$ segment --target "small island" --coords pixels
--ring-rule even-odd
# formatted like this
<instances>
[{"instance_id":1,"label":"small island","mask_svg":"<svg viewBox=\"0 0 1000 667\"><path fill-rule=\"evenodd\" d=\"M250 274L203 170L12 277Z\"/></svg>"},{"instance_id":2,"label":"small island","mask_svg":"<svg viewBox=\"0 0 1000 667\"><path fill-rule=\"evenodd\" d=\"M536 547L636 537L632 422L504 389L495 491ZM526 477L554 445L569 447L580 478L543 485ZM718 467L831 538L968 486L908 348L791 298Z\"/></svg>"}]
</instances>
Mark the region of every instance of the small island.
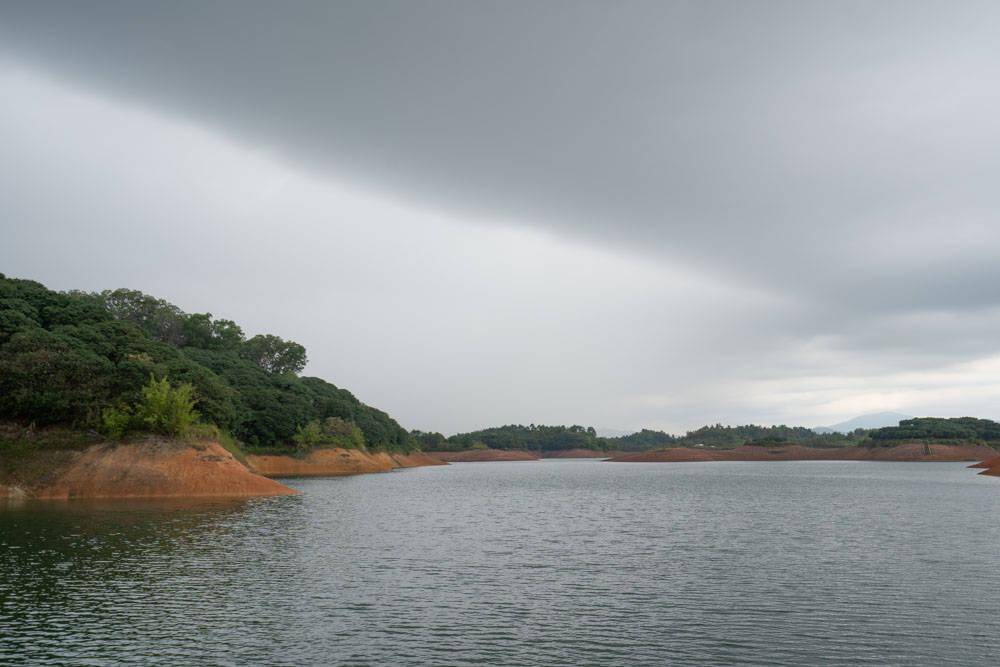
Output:
<instances>
[{"instance_id":1,"label":"small island","mask_svg":"<svg viewBox=\"0 0 1000 667\"><path fill-rule=\"evenodd\" d=\"M677 438L662 433L660 437L661 446L647 451L621 454L608 460L615 462L797 461L816 460L927 462L949 462L976 461L995 456L1000 442L1000 424L991 420L964 417L960 418L915 418L902 420L899 425L868 430L858 429L848 434L815 432L805 428L781 426L769 427L752 425L733 427L716 426L706 427ZM650 432L645 432L647 441L651 438Z\"/></svg>"}]
</instances>

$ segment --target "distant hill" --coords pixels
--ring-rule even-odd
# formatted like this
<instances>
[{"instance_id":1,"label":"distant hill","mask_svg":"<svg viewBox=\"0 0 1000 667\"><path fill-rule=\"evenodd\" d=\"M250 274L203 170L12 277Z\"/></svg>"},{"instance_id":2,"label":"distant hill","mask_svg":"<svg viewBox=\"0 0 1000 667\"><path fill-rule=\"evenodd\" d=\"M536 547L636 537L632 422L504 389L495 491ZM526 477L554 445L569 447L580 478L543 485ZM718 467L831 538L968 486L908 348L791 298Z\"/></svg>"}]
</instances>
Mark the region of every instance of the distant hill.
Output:
<instances>
[{"instance_id":1,"label":"distant hill","mask_svg":"<svg viewBox=\"0 0 1000 667\"><path fill-rule=\"evenodd\" d=\"M856 417L833 425L816 427L811 430L817 433L849 433L859 428L869 429L898 426L900 421L913 418L909 415L895 412L881 412Z\"/></svg>"}]
</instances>

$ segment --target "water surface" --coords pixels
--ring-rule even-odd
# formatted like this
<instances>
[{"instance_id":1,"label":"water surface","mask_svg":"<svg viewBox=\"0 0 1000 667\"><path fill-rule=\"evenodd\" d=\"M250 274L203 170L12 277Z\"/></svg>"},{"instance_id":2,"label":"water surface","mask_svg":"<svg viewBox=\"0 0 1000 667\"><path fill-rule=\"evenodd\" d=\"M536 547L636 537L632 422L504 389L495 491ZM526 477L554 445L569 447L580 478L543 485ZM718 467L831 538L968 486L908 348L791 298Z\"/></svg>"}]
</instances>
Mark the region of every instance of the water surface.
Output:
<instances>
[{"instance_id":1,"label":"water surface","mask_svg":"<svg viewBox=\"0 0 1000 667\"><path fill-rule=\"evenodd\" d=\"M147 665L447 665L796 664L994 665L1000 663L1000 480L977 476L961 464L838 462L609 464L593 461L553 460L538 462L460 464L338 479L290 480L301 496L231 502L30 503L0 511L0 664Z\"/></svg>"}]
</instances>

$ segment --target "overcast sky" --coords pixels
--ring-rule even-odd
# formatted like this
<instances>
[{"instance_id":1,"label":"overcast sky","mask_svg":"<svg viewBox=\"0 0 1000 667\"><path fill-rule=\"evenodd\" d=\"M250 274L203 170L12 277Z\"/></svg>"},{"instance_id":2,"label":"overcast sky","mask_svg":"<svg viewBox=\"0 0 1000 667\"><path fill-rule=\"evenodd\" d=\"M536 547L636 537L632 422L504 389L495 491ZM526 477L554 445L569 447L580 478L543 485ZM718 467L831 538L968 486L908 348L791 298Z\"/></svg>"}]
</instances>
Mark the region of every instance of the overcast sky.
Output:
<instances>
[{"instance_id":1,"label":"overcast sky","mask_svg":"<svg viewBox=\"0 0 1000 667\"><path fill-rule=\"evenodd\" d=\"M871 411L1000 417L1000 4L993 2L399 2L6 2L0 4L0 271L60 289L138 288L186 309L234 319L250 333L271 332L303 343L310 353L307 373L327 378L414 428L451 433L499 423L578 423L621 429L649 427L680 431L708 422L826 424Z\"/></svg>"}]
</instances>

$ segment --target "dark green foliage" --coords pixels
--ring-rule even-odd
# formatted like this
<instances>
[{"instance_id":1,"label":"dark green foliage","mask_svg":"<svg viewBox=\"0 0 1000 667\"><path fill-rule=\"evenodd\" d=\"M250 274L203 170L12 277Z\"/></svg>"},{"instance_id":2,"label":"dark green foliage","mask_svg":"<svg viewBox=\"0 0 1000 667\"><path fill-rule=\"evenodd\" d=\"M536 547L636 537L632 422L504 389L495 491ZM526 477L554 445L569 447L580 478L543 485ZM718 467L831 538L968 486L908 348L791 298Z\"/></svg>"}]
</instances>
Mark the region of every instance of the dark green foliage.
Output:
<instances>
[{"instance_id":1,"label":"dark green foliage","mask_svg":"<svg viewBox=\"0 0 1000 667\"><path fill-rule=\"evenodd\" d=\"M838 433L820 434L806 427L795 427L783 425L771 426L753 425L725 426L717 424L690 431L684 436L675 440L675 446L685 446L702 445L715 448L731 448L747 444L771 445L792 443L818 447L826 447L849 446L860 441L864 433L848 435Z\"/></svg>"},{"instance_id":2,"label":"dark green foliage","mask_svg":"<svg viewBox=\"0 0 1000 667\"><path fill-rule=\"evenodd\" d=\"M210 312L203 314L194 314L187 316L183 323L184 345L205 349L216 349L239 350L244 341L244 335L242 330L236 323L229 320L213 320Z\"/></svg>"},{"instance_id":3,"label":"dark green foliage","mask_svg":"<svg viewBox=\"0 0 1000 667\"><path fill-rule=\"evenodd\" d=\"M20 418L43 425L63 422L82 423L93 417L100 404L94 401L95 396L108 397L115 390L114 364L108 359L92 350L83 342L64 331L49 331L33 325L13 334L3 347L0 356L0 415Z\"/></svg>"},{"instance_id":4,"label":"dark green foliage","mask_svg":"<svg viewBox=\"0 0 1000 667\"><path fill-rule=\"evenodd\" d=\"M608 439L609 447L619 451L641 451L665 448L675 443L679 438L661 431L645 429L629 435Z\"/></svg>"},{"instance_id":5,"label":"dark green foliage","mask_svg":"<svg viewBox=\"0 0 1000 667\"><path fill-rule=\"evenodd\" d=\"M448 438L447 450L469 449L480 443L492 449L523 449L537 451L547 451L573 449L583 449L602 450L606 448L606 441L598 437L594 428L576 425L570 426L548 426L532 424L528 426L518 425L509 425L485 429L469 433L458 434Z\"/></svg>"},{"instance_id":6,"label":"dark green foliage","mask_svg":"<svg viewBox=\"0 0 1000 667\"><path fill-rule=\"evenodd\" d=\"M891 446L903 440L915 441L957 441L993 443L1000 442L1000 423L991 420L968 417L956 418L932 418L928 417L902 420L898 426L881 428L870 432L871 439L877 444Z\"/></svg>"},{"instance_id":7,"label":"dark green foliage","mask_svg":"<svg viewBox=\"0 0 1000 667\"><path fill-rule=\"evenodd\" d=\"M864 440L867 432L861 429L847 435L838 433L820 434L804 427L744 425L738 426L724 426L717 424L687 432L684 436L674 436L661 431L645 430L630 435L607 439L609 449L628 451L641 451L671 447L690 447L698 445L720 449L727 449L749 444L765 446L771 445L798 444L814 447L843 447L858 444Z\"/></svg>"},{"instance_id":8,"label":"dark green foliage","mask_svg":"<svg viewBox=\"0 0 1000 667\"><path fill-rule=\"evenodd\" d=\"M561 450L578 448L619 451L642 451L667 447L701 445L714 448L730 448L752 443L767 445L794 443L820 447L847 446L861 441L864 431L847 436L840 434L818 434L805 427L775 426L771 427L751 425L729 427L720 425L708 426L689 432L684 436L676 436L660 431L646 429L630 435L614 438L599 438L593 428L570 426L507 425L453 436L442 446L436 442L434 446L422 445L424 449L458 450L472 448L477 445L497 449L525 449L537 451ZM413 436L421 442L430 435L415 432Z\"/></svg>"},{"instance_id":9,"label":"dark green foliage","mask_svg":"<svg viewBox=\"0 0 1000 667\"><path fill-rule=\"evenodd\" d=\"M303 346L292 341L286 341L277 336L268 334L255 336L244 343L240 348L241 356L251 361L267 372L274 374L297 373L304 369L307 362L306 352Z\"/></svg>"},{"instance_id":10,"label":"dark green foliage","mask_svg":"<svg viewBox=\"0 0 1000 667\"><path fill-rule=\"evenodd\" d=\"M317 417L310 398L300 379L293 376L274 376L241 357L233 351L187 347L183 349L184 355L225 382L233 390L234 423L229 428L238 439L256 447L271 447L291 442L298 427Z\"/></svg>"},{"instance_id":11,"label":"dark green foliage","mask_svg":"<svg viewBox=\"0 0 1000 667\"><path fill-rule=\"evenodd\" d=\"M133 323L148 335L155 340L175 346L181 346L184 342L185 315L180 309L164 300L153 297L136 290L117 289L115 290L106 290L95 297L115 319Z\"/></svg>"},{"instance_id":12,"label":"dark green foliage","mask_svg":"<svg viewBox=\"0 0 1000 667\"><path fill-rule=\"evenodd\" d=\"M443 434L436 432L423 432L418 430L414 430L409 434L417 446L424 451L443 451L448 449L448 444L447 440Z\"/></svg>"},{"instance_id":13,"label":"dark green foliage","mask_svg":"<svg viewBox=\"0 0 1000 667\"><path fill-rule=\"evenodd\" d=\"M187 314L167 302L133 290L110 290L97 295L79 292L57 293L33 281L5 278L0 273L0 418L39 424L55 424L112 431L130 428L145 385L153 377L192 387L191 397L203 419L255 447L292 448L297 430L312 421L337 417L358 426L369 448L408 451L412 446L409 434L385 413L361 403L349 392L317 378L297 378L306 361L305 349L299 344L272 336L256 336L245 342L241 328L230 320L214 320L210 314ZM147 430L161 427L150 423Z\"/></svg>"},{"instance_id":14,"label":"dark green foliage","mask_svg":"<svg viewBox=\"0 0 1000 667\"><path fill-rule=\"evenodd\" d=\"M358 449L365 449L365 442L361 430L353 423L337 417L330 417L325 420L313 420L298 429L296 434L293 438L299 450L305 450L315 447L334 447Z\"/></svg>"},{"instance_id":15,"label":"dark green foliage","mask_svg":"<svg viewBox=\"0 0 1000 667\"><path fill-rule=\"evenodd\" d=\"M408 432L386 413L362 403L351 393L319 378L311 377L297 378L306 390L317 418L337 417L356 424L361 430L368 448L407 451L415 447Z\"/></svg>"}]
</instances>

